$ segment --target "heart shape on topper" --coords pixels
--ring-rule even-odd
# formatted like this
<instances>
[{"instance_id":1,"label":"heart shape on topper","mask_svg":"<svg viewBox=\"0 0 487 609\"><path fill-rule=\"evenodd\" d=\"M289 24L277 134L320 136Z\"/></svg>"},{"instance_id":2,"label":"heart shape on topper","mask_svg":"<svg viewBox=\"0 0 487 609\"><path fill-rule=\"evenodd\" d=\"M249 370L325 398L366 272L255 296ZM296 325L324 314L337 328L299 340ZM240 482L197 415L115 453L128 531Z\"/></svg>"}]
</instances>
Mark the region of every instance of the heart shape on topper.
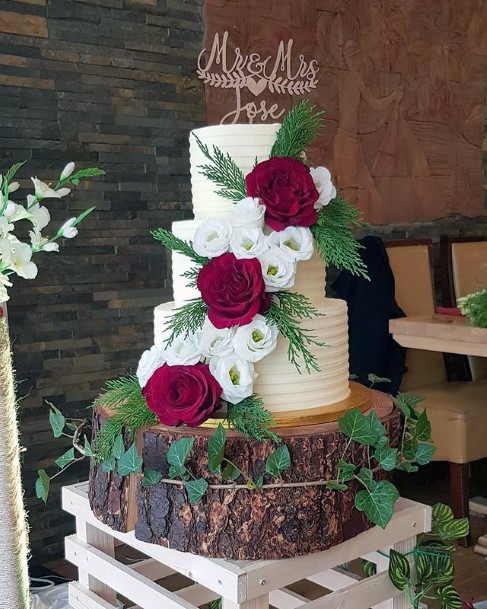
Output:
<instances>
[{"instance_id":1,"label":"heart shape on topper","mask_svg":"<svg viewBox=\"0 0 487 609\"><path fill-rule=\"evenodd\" d=\"M266 89L267 83L266 79L262 78L257 80L252 76L247 77L246 86L252 94L257 97Z\"/></svg>"}]
</instances>

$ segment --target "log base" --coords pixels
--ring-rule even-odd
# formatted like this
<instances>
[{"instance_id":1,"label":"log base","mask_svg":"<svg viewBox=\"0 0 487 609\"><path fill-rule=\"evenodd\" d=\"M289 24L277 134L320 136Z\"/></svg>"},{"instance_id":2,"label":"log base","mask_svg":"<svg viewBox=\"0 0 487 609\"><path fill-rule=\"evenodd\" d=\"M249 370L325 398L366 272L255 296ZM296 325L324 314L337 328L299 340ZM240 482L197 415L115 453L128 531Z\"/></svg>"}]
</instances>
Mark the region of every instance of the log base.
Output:
<instances>
[{"instance_id":1,"label":"log base","mask_svg":"<svg viewBox=\"0 0 487 609\"><path fill-rule=\"evenodd\" d=\"M132 493L133 483L122 480L119 503L113 500L120 483L107 474L105 488L99 471L93 470L90 482L90 503L96 516L111 527L115 524L107 497L112 495L112 503L118 508L117 528L123 519L128 528L135 520L135 536L140 540L208 557L238 560L261 560L286 558L323 551L357 535L372 526L354 506L354 498L358 488L354 480L346 492L330 490L323 486L306 486L306 482L331 479L348 440L338 429L335 422L312 425L279 428L275 430L290 450L292 467L283 473L284 483L304 483L299 487L267 488L250 491L246 489L210 489L197 504L191 505L182 486L163 483L147 488L138 483L136 494ZM168 478L167 452L172 442L189 436L195 439L187 467L194 476L206 478L209 484L220 484L222 480L208 473L208 441L214 432L210 429L171 428L160 425L143 431L138 440L145 467L161 472L163 478ZM236 464L245 475L254 480L264 475L264 484L274 483L275 479L265 473L265 459L275 448L275 444L247 439L237 432L228 430L225 456ZM397 410L392 410L392 402L379 392L371 391L370 396L375 399L377 412L386 428L392 447L398 444L401 432L401 416ZM366 448L352 443L345 458L359 466L368 466ZM245 483L244 478L239 478L236 483Z\"/></svg>"}]
</instances>

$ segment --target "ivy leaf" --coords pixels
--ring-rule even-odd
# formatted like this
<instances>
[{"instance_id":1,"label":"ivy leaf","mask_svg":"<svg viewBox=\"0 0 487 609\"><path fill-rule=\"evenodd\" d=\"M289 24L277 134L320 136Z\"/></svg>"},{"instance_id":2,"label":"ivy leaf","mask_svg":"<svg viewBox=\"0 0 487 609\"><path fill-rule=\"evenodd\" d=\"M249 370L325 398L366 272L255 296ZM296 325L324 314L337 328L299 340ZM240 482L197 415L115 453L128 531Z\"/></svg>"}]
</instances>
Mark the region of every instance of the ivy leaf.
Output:
<instances>
[{"instance_id":1,"label":"ivy leaf","mask_svg":"<svg viewBox=\"0 0 487 609\"><path fill-rule=\"evenodd\" d=\"M47 503L47 499L49 494L50 484L50 478L44 469L40 469L42 470L38 470L38 477L35 484L36 496L40 499Z\"/></svg>"},{"instance_id":2,"label":"ivy leaf","mask_svg":"<svg viewBox=\"0 0 487 609\"><path fill-rule=\"evenodd\" d=\"M194 480L186 481L184 485L188 494L188 497L191 504L195 504L198 503L205 493L208 487L208 484L206 480L202 478L198 478L200 479Z\"/></svg>"},{"instance_id":3,"label":"ivy leaf","mask_svg":"<svg viewBox=\"0 0 487 609\"><path fill-rule=\"evenodd\" d=\"M264 480L263 476L259 476L255 482L255 487L258 488L262 488L263 484L264 484Z\"/></svg>"},{"instance_id":4,"label":"ivy leaf","mask_svg":"<svg viewBox=\"0 0 487 609\"><path fill-rule=\"evenodd\" d=\"M386 383L391 383L391 379L385 377L381 377L376 375L372 373L370 373L367 378L369 382L373 384Z\"/></svg>"},{"instance_id":5,"label":"ivy leaf","mask_svg":"<svg viewBox=\"0 0 487 609\"><path fill-rule=\"evenodd\" d=\"M383 448L387 446L388 446L389 440L388 442L388 437L385 435L384 435L380 437L379 438L374 445L377 448Z\"/></svg>"},{"instance_id":6,"label":"ivy leaf","mask_svg":"<svg viewBox=\"0 0 487 609\"><path fill-rule=\"evenodd\" d=\"M125 452L125 446L123 437L120 433L116 438L113 444L112 448L111 453L115 459L120 459L123 455Z\"/></svg>"},{"instance_id":7,"label":"ivy leaf","mask_svg":"<svg viewBox=\"0 0 487 609\"><path fill-rule=\"evenodd\" d=\"M426 410L423 410L419 416L416 425L415 432L415 436L416 440L426 442L431 441L431 424L427 417Z\"/></svg>"},{"instance_id":8,"label":"ivy leaf","mask_svg":"<svg viewBox=\"0 0 487 609\"><path fill-rule=\"evenodd\" d=\"M411 573L410 565L408 559L401 553L391 549L390 552L390 560L388 570L389 577L394 586L401 591L407 587L410 581Z\"/></svg>"},{"instance_id":9,"label":"ivy leaf","mask_svg":"<svg viewBox=\"0 0 487 609\"><path fill-rule=\"evenodd\" d=\"M340 459L338 463L338 474L337 478L344 482L352 480L356 469L356 466L352 463L346 462Z\"/></svg>"},{"instance_id":10,"label":"ivy leaf","mask_svg":"<svg viewBox=\"0 0 487 609\"><path fill-rule=\"evenodd\" d=\"M385 471L391 471L395 469L397 461L397 457L398 451L396 448L384 447L375 450L373 457L378 463L381 468Z\"/></svg>"},{"instance_id":11,"label":"ivy leaf","mask_svg":"<svg viewBox=\"0 0 487 609\"><path fill-rule=\"evenodd\" d=\"M55 461L56 465L61 469L62 469L67 465L73 461L75 458L74 449L73 447L69 449Z\"/></svg>"},{"instance_id":12,"label":"ivy leaf","mask_svg":"<svg viewBox=\"0 0 487 609\"><path fill-rule=\"evenodd\" d=\"M424 465L429 464L431 460L436 449L435 445L427 444L418 444L416 451L415 458L416 462L420 465Z\"/></svg>"},{"instance_id":13,"label":"ivy leaf","mask_svg":"<svg viewBox=\"0 0 487 609\"><path fill-rule=\"evenodd\" d=\"M65 417L54 405L48 402L50 407L49 420L53 433L54 437L58 438L62 435L66 421Z\"/></svg>"},{"instance_id":14,"label":"ivy leaf","mask_svg":"<svg viewBox=\"0 0 487 609\"><path fill-rule=\"evenodd\" d=\"M158 471L150 469L145 469L143 474L142 485L145 488L158 484L162 478L162 474Z\"/></svg>"},{"instance_id":15,"label":"ivy leaf","mask_svg":"<svg viewBox=\"0 0 487 609\"><path fill-rule=\"evenodd\" d=\"M279 479L281 472L291 467L291 460L289 450L287 446L284 444L272 452L269 456L266 461L265 470L267 473Z\"/></svg>"},{"instance_id":16,"label":"ivy leaf","mask_svg":"<svg viewBox=\"0 0 487 609\"><path fill-rule=\"evenodd\" d=\"M377 439L374 443L374 446L378 440L385 435L385 429L379 418L373 409L366 418L367 418L370 428L371 432L377 434Z\"/></svg>"},{"instance_id":17,"label":"ivy leaf","mask_svg":"<svg viewBox=\"0 0 487 609\"><path fill-rule=\"evenodd\" d=\"M177 467L173 465L170 465L169 468L168 474L169 478L174 479L180 477L184 479L186 478L186 476L187 472L186 467Z\"/></svg>"},{"instance_id":18,"label":"ivy leaf","mask_svg":"<svg viewBox=\"0 0 487 609\"><path fill-rule=\"evenodd\" d=\"M403 454L404 458L408 460L414 460L415 458L416 453L418 444L417 440L414 438L410 438L412 439L407 440L404 445Z\"/></svg>"},{"instance_id":19,"label":"ivy leaf","mask_svg":"<svg viewBox=\"0 0 487 609\"><path fill-rule=\"evenodd\" d=\"M172 442L167 454L167 461L169 465L172 465L181 470L183 467L185 470L185 463L192 449L194 442L194 438L187 437Z\"/></svg>"},{"instance_id":20,"label":"ivy leaf","mask_svg":"<svg viewBox=\"0 0 487 609\"><path fill-rule=\"evenodd\" d=\"M405 471L408 473L414 473L418 471L418 466L414 465L407 461L401 461L395 468L401 471Z\"/></svg>"},{"instance_id":21,"label":"ivy leaf","mask_svg":"<svg viewBox=\"0 0 487 609\"><path fill-rule=\"evenodd\" d=\"M122 456L119 460L118 465L118 472L121 477L125 476L132 473L138 473L143 465L143 460L138 453L135 441L129 448Z\"/></svg>"},{"instance_id":22,"label":"ivy leaf","mask_svg":"<svg viewBox=\"0 0 487 609\"><path fill-rule=\"evenodd\" d=\"M110 455L105 459L103 460L101 465L103 473L108 473L113 471L115 469L116 463L115 457L112 456L114 455Z\"/></svg>"},{"instance_id":23,"label":"ivy leaf","mask_svg":"<svg viewBox=\"0 0 487 609\"><path fill-rule=\"evenodd\" d=\"M442 540L452 540L462 538L467 536L469 532L469 522L468 518L462 518L460 519L456 519L452 521L441 523L438 527L438 533Z\"/></svg>"},{"instance_id":24,"label":"ivy leaf","mask_svg":"<svg viewBox=\"0 0 487 609\"><path fill-rule=\"evenodd\" d=\"M374 445L381 434L377 430L372 428L370 419L364 415L358 408L354 408L338 419L338 426L341 432L351 439L361 444L370 445Z\"/></svg>"},{"instance_id":25,"label":"ivy leaf","mask_svg":"<svg viewBox=\"0 0 487 609\"><path fill-rule=\"evenodd\" d=\"M326 487L327 489L344 491L348 489L348 485L340 483L335 480L330 480L326 482Z\"/></svg>"},{"instance_id":26,"label":"ivy leaf","mask_svg":"<svg viewBox=\"0 0 487 609\"><path fill-rule=\"evenodd\" d=\"M222 473L222 476L223 480L236 480L240 475L240 471L231 463L227 463L227 464Z\"/></svg>"},{"instance_id":27,"label":"ivy leaf","mask_svg":"<svg viewBox=\"0 0 487 609\"><path fill-rule=\"evenodd\" d=\"M93 453L90 442L89 441L87 436L85 434L84 439L84 446L85 456L88 457L92 457L93 455Z\"/></svg>"},{"instance_id":28,"label":"ivy leaf","mask_svg":"<svg viewBox=\"0 0 487 609\"><path fill-rule=\"evenodd\" d=\"M399 496L399 493L396 488L391 482L383 480L376 484L370 491L366 490L359 491L355 498L355 505L357 509L364 512L367 517L372 523L385 528L392 517L394 505Z\"/></svg>"},{"instance_id":29,"label":"ivy leaf","mask_svg":"<svg viewBox=\"0 0 487 609\"><path fill-rule=\"evenodd\" d=\"M440 608L443 609L462 609L463 603L459 595L452 585L448 585L438 588L436 592L438 599L441 603Z\"/></svg>"},{"instance_id":30,"label":"ivy leaf","mask_svg":"<svg viewBox=\"0 0 487 609\"><path fill-rule=\"evenodd\" d=\"M418 404L422 402L424 398L421 397L403 393L398 393L396 397L392 399L394 402L405 415L409 418L417 419L418 415L416 411Z\"/></svg>"},{"instance_id":31,"label":"ivy leaf","mask_svg":"<svg viewBox=\"0 0 487 609\"><path fill-rule=\"evenodd\" d=\"M220 422L216 431L209 441L208 446L208 464L210 472L219 472L221 468L220 467L224 457L224 451L226 439L226 431Z\"/></svg>"},{"instance_id":32,"label":"ivy leaf","mask_svg":"<svg viewBox=\"0 0 487 609\"><path fill-rule=\"evenodd\" d=\"M371 577L377 574L377 566L373 562L363 559L362 560L362 570L365 577Z\"/></svg>"},{"instance_id":33,"label":"ivy leaf","mask_svg":"<svg viewBox=\"0 0 487 609\"><path fill-rule=\"evenodd\" d=\"M371 488L375 483L372 470L371 470L367 468L362 468L359 472L357 476L363 483L366 487Z\"/></svg>"}]
</instances>

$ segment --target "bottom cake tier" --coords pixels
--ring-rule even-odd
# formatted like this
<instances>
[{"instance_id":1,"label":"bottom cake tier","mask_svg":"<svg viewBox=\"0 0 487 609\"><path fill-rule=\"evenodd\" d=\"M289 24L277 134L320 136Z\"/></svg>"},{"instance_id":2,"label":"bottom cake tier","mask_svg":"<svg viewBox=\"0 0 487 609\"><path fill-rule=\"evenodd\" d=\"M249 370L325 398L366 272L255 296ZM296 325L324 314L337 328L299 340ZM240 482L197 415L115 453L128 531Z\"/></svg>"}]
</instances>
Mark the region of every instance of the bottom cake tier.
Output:
<instances>
[{"instance_id":1,"label":"bottom cake tier","mask_svg":"<svg viewBox=\"0 0 487 609\"><path fill-rule=\"evenodd\" d=\"M284 486L251 490L244 488L212 488L222 484L221 478L208 473L208 442L214 431L210 429L171 428L158 425L138 433L137 444L146 468L160 472L162 481L144 489L139 476L120 477L116 471L105 473L100 466L92 466L90 474L90 504L95 516L112 528L121 531L135 530L137 539L178 550L209 557L239 560L253 560L286 558L322 551L349 539L373 526L354 505L354 497L359 488L354 480L345 492L330 489L318 482L331 479L349 439L338 430L336 422L318 424L281 428L275 430L290 450L292 467L283 473ZM225 454L249 479L256 480L263 475L265 484L277 481L265 473L265 461L276 445L271 442L261 442L243 437L240 433L228 429ZM188 436L195 441L186 466L195 477L204 477L210 485L207 492L197 504L191 504L182 485L164 482L168 477L167 453L171 442ZM401 415L387 395L369 389L371 404L384 425L392 446L398 446L401 433ZM346 458L358 466L368 466L366 447L351 442ZM94 431L105 423L106 414L99 410L94 412ZM242 476L236 483L246 483ZM127 433L126 446L131 443Z\"/></svg>"}]
</instances>

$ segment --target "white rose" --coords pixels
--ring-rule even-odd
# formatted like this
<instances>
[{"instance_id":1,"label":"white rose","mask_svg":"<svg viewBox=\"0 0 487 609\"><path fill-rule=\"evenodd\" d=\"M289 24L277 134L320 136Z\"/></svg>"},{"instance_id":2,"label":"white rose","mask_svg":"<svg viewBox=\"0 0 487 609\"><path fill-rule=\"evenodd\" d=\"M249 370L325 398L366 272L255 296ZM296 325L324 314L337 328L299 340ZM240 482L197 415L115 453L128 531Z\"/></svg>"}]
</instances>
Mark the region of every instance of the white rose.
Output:
<instances>
[{"instance_id":1,"label":"white rose","mask_svg":"<svg viewBox=\"0 0 487 609\"><path fill-rule=\"evenodd\" d=\"M269 249L269 243L261 228L243 228L234 230L230 243L230 249L238 259L246 259L255 258L259 256Z\"/></svg>"},{"instance_id":2,"label":"white rose","mask_svg":"<svg viewBox=\"0 0 487 609\"><path fill-rule=\"evenodd\" d=\"M243 228L263 228L264 222L265 206L260 204L260 200L258 198L246 197L234 205L232 219L231 221L233 226Z\"/></svg>"},{"instance_id":3,"label":"white rose","mask_svg":"<svg viewBox=\"0 0 487 609\"><path fill-rule=\"evenodd\" d=\"M276 292L280 290L290 288L294 285L296 270L296 262L288 254L278 247L274 246L258 258L261 263L263 276L266 286L266 292Z\"/></svg>"},{"instance_id":4,"label":"white rose","mask_svg":"<svg viewBox=\"0 0 487 609\"><path fill-rule=\"evenodd\" d=\"M193 365L197 363L201 360L201 352L199 344L199 336L195 334L196 335L180 336L176 337L171 344L164 352L167 363L171 366L176 365Z\"/></svg>"},{"instance_id":5,"label":"white rose","mask_svg":"<svg viewBox=\"0 0 487 609\"><path fill-rule=\"evenodd\" d=\"M228 252L232 233L232 228L229 223L221 220L207 220L199 226L195 233L193 241L193 248L198 255L210 258L216 257Z\"/></svg>"},{"instance_id":6,"label":"white rose","mask_svg":"<svg viewBox=\"0 0 487 609\"><path fill-rule=\"evenodd\" d=\"M77 220L76 216L66 221L61 227L58 232L60 236L70 239L70 238L74 238L78 234L78 230L75 226L75 223Z\"/></svg>"},{"instance_id":7,"label":"white rose","mask_svg":"<svg viewBox=\"0 0 487 609\"><path fill-rule=\"evenodd\" d=\"M271 246L276 246L285 252L292 258L296 260L306 260L310 259L313 253L313 241L312 234L309 228L290 226L279 232L275 231L270 234L268 239Z\"/></svg>"},{"instance_id":8,"label":"white rose","mask_svg":"<svg viewBox=\"0 0 487 609\"><path fill-rule=\"evenodd\" d=\"M262 315L256 315L252 321L247 325L238 327L234 340L234 348L237 355L242 359L246 361L253 362L259 361L270 353L275 349L277 344L278 330L275 325L268 324Z\"/></svg>"},{"instance_id":9,"label":"white rose","mask_svg":"<svg viewBox=\"0 0 487 609\"><path fill-rule=\"evenodd\" d=\"M318 210L327 205L330 201L336 197L337 193L336 189L332 181L331 175L328 169L324 167L319 167L315 168L311 168L310 171L312 178L319 193L319 199L314 203L314 208Z\"/></svg>"},{"instance_id":10,"label":"white rose","mask_svg":"<svg viewBox=\"0 0 487 609\"><path fill-rule=\"evenodd\" d=\"M223 357L233 353L233 340L235 335L236 327L218 329L206 318L201 332L200 347L202 355L209 358L218 357Z\"/></svg>"},{"instance_id":11,"label":"white rose","mask_svg":"<svg viewBox=\"0 0 487 609\"><path fill-rule=\"evenodd\" d=\"M257 376L252 364L242 360L235 355L210 360L210 371L222 388L222 399L233 404L238 403L253 394L253 384Z\"/></svg>"},{"instance_id":12,"label":"white rose","mask_svg":"<svg viewBox=\"0 0 487 609\"><path fill-rule=\"evenodd\" d=\"M139 362L136 374L142 389L143 389L155 371L165 363L165 360L162 351L155 345L153 345L150 350L144 351Z\"/></svg>"}]
</instances>

